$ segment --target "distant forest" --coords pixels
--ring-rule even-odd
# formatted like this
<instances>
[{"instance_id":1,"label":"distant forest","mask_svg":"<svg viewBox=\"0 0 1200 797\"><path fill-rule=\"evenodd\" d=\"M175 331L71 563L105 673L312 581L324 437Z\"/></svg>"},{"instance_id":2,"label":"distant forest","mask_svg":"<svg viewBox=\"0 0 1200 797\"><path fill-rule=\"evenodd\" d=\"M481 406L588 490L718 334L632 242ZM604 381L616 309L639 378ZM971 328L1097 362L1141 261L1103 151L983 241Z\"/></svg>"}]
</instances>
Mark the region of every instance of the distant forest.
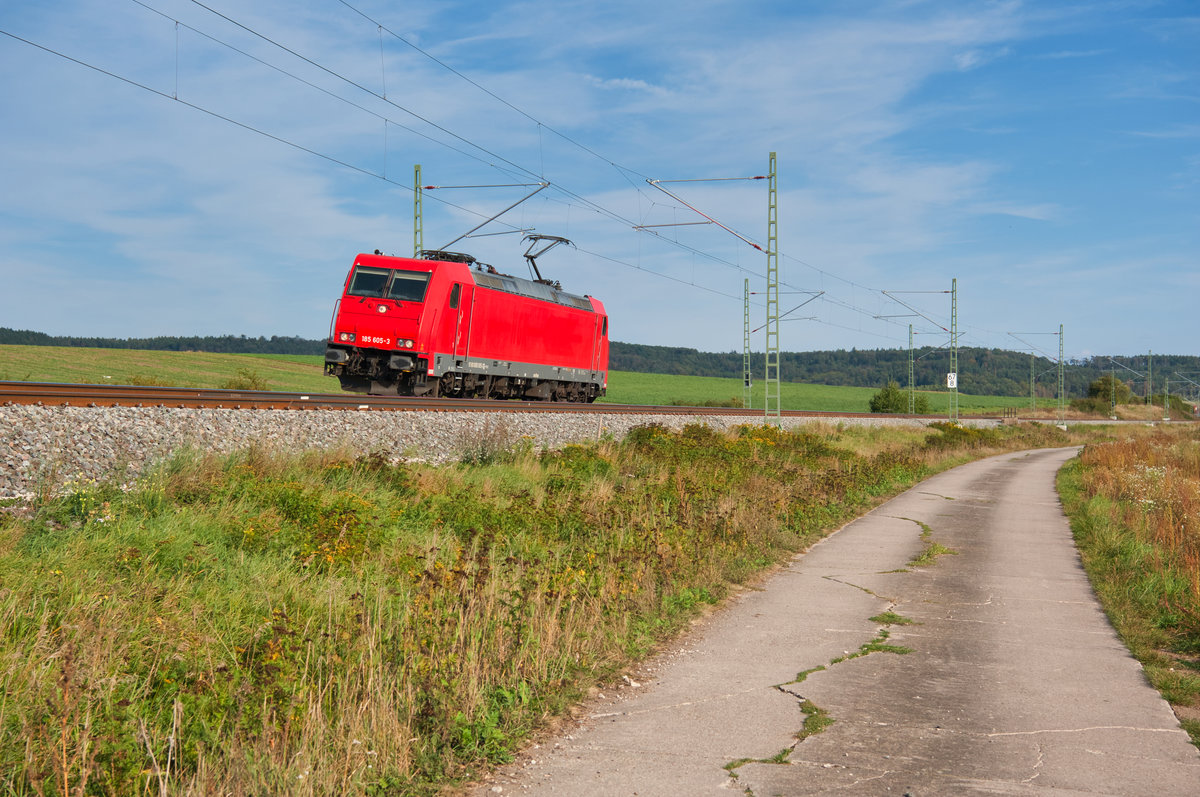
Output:
<instances>
[{"instance_id":1,"label":"distant forest","mask_svg":"<svg viewBox=\"0 0 1200 797\"><path fill-rule=\"evenodd\" d=\"M782 381L845 386L882 387L890 380L908 386L908 349L809 351L780 353L780 377ZM694 349L613 343L610 350L610 366L612 370L741 378L743 370L743 353L703 353ZM980 395L1029 396L1031 355L1027 352L982 348L960 348L958 352L958 389L964 393ZM1068 397L1084 397L1090 384L1102 376L1115 372L1118 379L1129 383L1135 395L1144 395L1147 366L1147 356L1098 356L1065 362L1064 385ZM950 361L948 349L914 349L914 380L918 389L944 389ZM1200 357L1185 355L1152 355L1155 393L1162 394L1164 378L1176 379L1176 371L1200 383ZM1057 389L1057 362L1039 355L1032 361L1038 397L1053 397ZM751 378L761 381L765 370L764 352L751 353ZM1172 384L1172 392L1186 392Z\"/></svg>"},{"instance_id":2,"label":"distant forest","mask_svg":"<svg viewBox=\"0 0 1200 797\"><path fill-rule=\"evenodd\" d=\"M323 355L326 341L287 336L255 337L239 336L165 337L119 339L51 336L44 333L0 327L0 344L236 353ZM781 352L779 377L784 381L843 386L882 387L891 379L906 387L908 380L908 350L889 349L850 351ZM610 368L619 371L738 378L742 376L743 356L740 352L708 353L694 349L613 342L610 346ZM1029 396L1030 354L1000 349L959 348L959 390L968 394L1018 396ZM1110 372L1129 384L1135 395L1144 395L1147 355L1133 356L1099 356L1066 362L1064 381L1068 397L1084 397L1091 382ZM914 376L918 389L943 389L950 361L948 351L925 348L914 351ZM1155 393L1162 393L1164 377L1175 381L1177 372L1200 383L1200 356L1153 354ZM1039 356L1033 361L1038 396L1053 397L1057 388L1057 366L1052 360ZM763 379L764 353L751 354L752 378ZM1180 383L1171 392L1186 392Z\"/></svg>"},{"instance_id":3,"label":"distant forest","mask_svg":"<svg viewBox=\"0 0 1200 797\"><path fill-rule=\"evenodd\" d=\"M217 353L285 354L322 355L325 350L325 341L286 336L254 337L226 335L222 336L162 336L150 338L135 338L121 339L90 337L52 336L38 332L0 327L0 345L27 345L176 351L199 351Z\"/></svg>"}]
</instances>

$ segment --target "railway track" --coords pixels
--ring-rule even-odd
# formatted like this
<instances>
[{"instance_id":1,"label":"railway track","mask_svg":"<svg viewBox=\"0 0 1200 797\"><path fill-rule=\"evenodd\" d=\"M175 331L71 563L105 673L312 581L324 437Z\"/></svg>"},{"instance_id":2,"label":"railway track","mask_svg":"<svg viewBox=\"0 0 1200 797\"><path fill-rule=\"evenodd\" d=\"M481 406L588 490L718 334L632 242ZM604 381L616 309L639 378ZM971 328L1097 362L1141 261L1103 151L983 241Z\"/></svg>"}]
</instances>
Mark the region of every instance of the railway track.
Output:
<instances>
[{"instance_id":1,"label":"railway track","mask_svg":"<svg viewBox=\"0 0 1200 797\"><path fill-rule=\"evenodd\" d=\"M763 410L683 406L630 405L602 403L590 404L538 401L489 400L370 396L343 393L333 394L193 388L70 384L0 381L0 404L91 407L165 407L170 408L332 410L367 411L597 413L606 414L708 415L763 417ZM782 415L790 417L872 417L872 413L856 413L813 411L784 411Z\"/></svg>"}]
</instances>

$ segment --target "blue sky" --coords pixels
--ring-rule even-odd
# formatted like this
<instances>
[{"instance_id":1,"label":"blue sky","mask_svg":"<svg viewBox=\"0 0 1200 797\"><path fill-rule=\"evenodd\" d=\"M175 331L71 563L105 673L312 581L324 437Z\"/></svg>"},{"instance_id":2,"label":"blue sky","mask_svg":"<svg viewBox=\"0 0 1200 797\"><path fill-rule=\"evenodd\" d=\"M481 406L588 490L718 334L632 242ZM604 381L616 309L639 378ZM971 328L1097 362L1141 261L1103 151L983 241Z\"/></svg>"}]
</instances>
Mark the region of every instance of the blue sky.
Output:
<instances>
[{"instance_id":1,"label":"blue sky","mask_svg":"<svg viewBox=\"0 0 1200 797\"><path fill-rule=\"evenodd\" d=\"M770 151L777 152L782 310L825 292L780 325L784 350L904 348L913 322L919 346L946 343L952 279L957 279L960 344L1057 353L1060 323L1068 358L1097 354L1196 353L1200 327L1200 4L1193 2L884 2L541 0L510 2L339 0L63 0L0 5L0 280L0 325L58 334L127 337L204 334L324 336L346 268L359 250L412 254L413 164L421 163L424 183L444 186L552 184L493 223L453 246L511 273L526 275L520 229L569 237L577 248L553 250L539 262L547 276L606 301L614 340L724 351L742 350L744 280L765 291L765 255L704 219L646 182L765 175ZM667 184L672 192L748 240L766 244L766 181L713 181ZM441 247L532 189L442 188L424 194L424 245ZM765 309L756 294L751 325L762 326Z\"/></svg>"}]
</instances>

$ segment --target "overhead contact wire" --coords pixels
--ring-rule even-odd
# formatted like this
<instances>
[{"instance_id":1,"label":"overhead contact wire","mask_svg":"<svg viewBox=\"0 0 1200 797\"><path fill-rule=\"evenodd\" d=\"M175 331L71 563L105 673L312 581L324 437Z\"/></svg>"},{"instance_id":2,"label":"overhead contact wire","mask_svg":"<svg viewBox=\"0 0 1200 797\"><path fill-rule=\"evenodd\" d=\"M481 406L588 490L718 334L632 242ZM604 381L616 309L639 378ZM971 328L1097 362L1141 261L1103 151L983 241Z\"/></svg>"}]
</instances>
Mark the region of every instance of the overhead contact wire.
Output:
<instances>
[{"instance_id":1,"label":"overhead contact wire","mask_svg":"<svg viewBox=\"0 0 1200 797\"><path fill-rule=\"evenodd\" d=\"M149 86L5 31L0 31L16 40L162 97L170 99L213 117L359 173L398 186L408 188L378 173L302 145L199 105L162 92ZM507 164L520 173L537 177L535 172L422 116L376 92L346 77L196 0L191 0L194 4L322 71L386 103L474 149ZM137 4L198 34L293 79L384 121L482 163L488 162L473 153L460 149L362 106L186 24L178 21L138 0L133 0ZM521 115L616 169L639 194L643 193L629 177L629 173L644 177L639 171L619 164L544 123L370 18L344 0L339 1L348 8L376 24L379 31L384 31L470 83ZM551 188L616 222L635 229L640 225L551 180ZM641 229L662 241L743 273L761 277L759 272L649 230ZM740 297L626 263L618 259L605 257L609 260L732 299ZM852 286L872 290L792 256L784 254L785 258ZM866 310L826 294L822 299L855 312L867 314ZM435 201L479 217L484 214L432 196ZM488 163L492 168L500 168L496 163ZM840 326L817 319L819 323ZM783 282L787 287L799 287Z\"/></svg>"},{"instance_id":2,"label":"overhead contact wire","mask_svg":"<svg viewBox=\"0 0 1200 797\"><path fill-rule=\"evenodd\" d=\"M328 68L296 51L210 7L198 0L191 0L192 3L301 60L346 83L394 107L474 148L506 163L522 173L537 177L536 173L426 118L373 91L369 88ZM539 120L515 106L453 68L399 36L381 23L358 10L343 0L338 0L345 6L377 26L378 30L384 31L470 83L529 120L542 124ZM443 144L453 150L483 162L481 158L464 152L369 110L336 95L284 70L274 66L225 43L205 34L195 31L204 36L271 68L334 97L338 98L379 118L417 134L435 143ZM551 188L586 205L598 213L629 227L637 227L635 222L553 181L549 181ZM667 238L652 231L646 231L664 241L706 258L714 262L723 264L740 272L761 276L761 274L724 259L674 240ZM622 166L562 134L551 126L542 125L547 129L601 160L626 173L640 174L635 170ZM138 0L134 2L169 19L170 17ZM351 167L374 176L379 176L358 167ZM342 163L336 159L315 153L332 161ZM482 217L480 213L473 214Z\"/></svg>"},{"instance_id":3,"label":"overhead contact wire","mask_svg":"<svg viewBox=\"0 0 1200 797\"><path fill-rule=\"evenodd\" d=\"M464 156L488 165L487 161L475 154L458 148L448 143L388 117L314 83L296 74L271 63L250 53L187 24L175 19L140 0L130 1L174 23L177 27L182 27L197 35L279 73L321 93L389 124L393 125ZM178 65L175 79L178 84Z\"/></svg>"},{"instance_id":4,"label":"overhead contact wire","mask_svg":"<svg viewBox=\"0 0 1200 797\"><path fill-rule=\"evenodd\" d=\"M413 111L390 100L369 88L353 80L330 69L292 49L208 6L198 0L191 0L191 2L252 35L263 40L326 73L384 102L467 145L475 148L494 158L499 159L510 166L531 176L537 178L539 175L476 143Z\"/></svg>"}]
</instances>

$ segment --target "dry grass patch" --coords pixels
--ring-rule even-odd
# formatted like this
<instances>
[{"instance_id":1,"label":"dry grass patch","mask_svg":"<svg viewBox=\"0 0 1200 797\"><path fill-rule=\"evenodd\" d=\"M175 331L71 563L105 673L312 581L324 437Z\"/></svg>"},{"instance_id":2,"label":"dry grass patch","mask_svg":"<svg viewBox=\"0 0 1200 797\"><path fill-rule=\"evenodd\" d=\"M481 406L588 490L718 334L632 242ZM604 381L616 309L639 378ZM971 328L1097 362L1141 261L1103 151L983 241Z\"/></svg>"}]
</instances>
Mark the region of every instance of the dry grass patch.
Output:
<instances>
[{"instance_id":1,"label":"dry grass patch","mask_svg":"<svg viewBox=\"0 0 1200 797\"><path fill-rule=\"evenodd\" d=\"M1088 573L1111 621L1156 686L1176 708L1183 726L1200 742L1200 578L1200 431L1191 426L1159 427L1122 440L1088 445L1077 464L1063 471L1060 487Z\"/></svg>"}]
</instances>

